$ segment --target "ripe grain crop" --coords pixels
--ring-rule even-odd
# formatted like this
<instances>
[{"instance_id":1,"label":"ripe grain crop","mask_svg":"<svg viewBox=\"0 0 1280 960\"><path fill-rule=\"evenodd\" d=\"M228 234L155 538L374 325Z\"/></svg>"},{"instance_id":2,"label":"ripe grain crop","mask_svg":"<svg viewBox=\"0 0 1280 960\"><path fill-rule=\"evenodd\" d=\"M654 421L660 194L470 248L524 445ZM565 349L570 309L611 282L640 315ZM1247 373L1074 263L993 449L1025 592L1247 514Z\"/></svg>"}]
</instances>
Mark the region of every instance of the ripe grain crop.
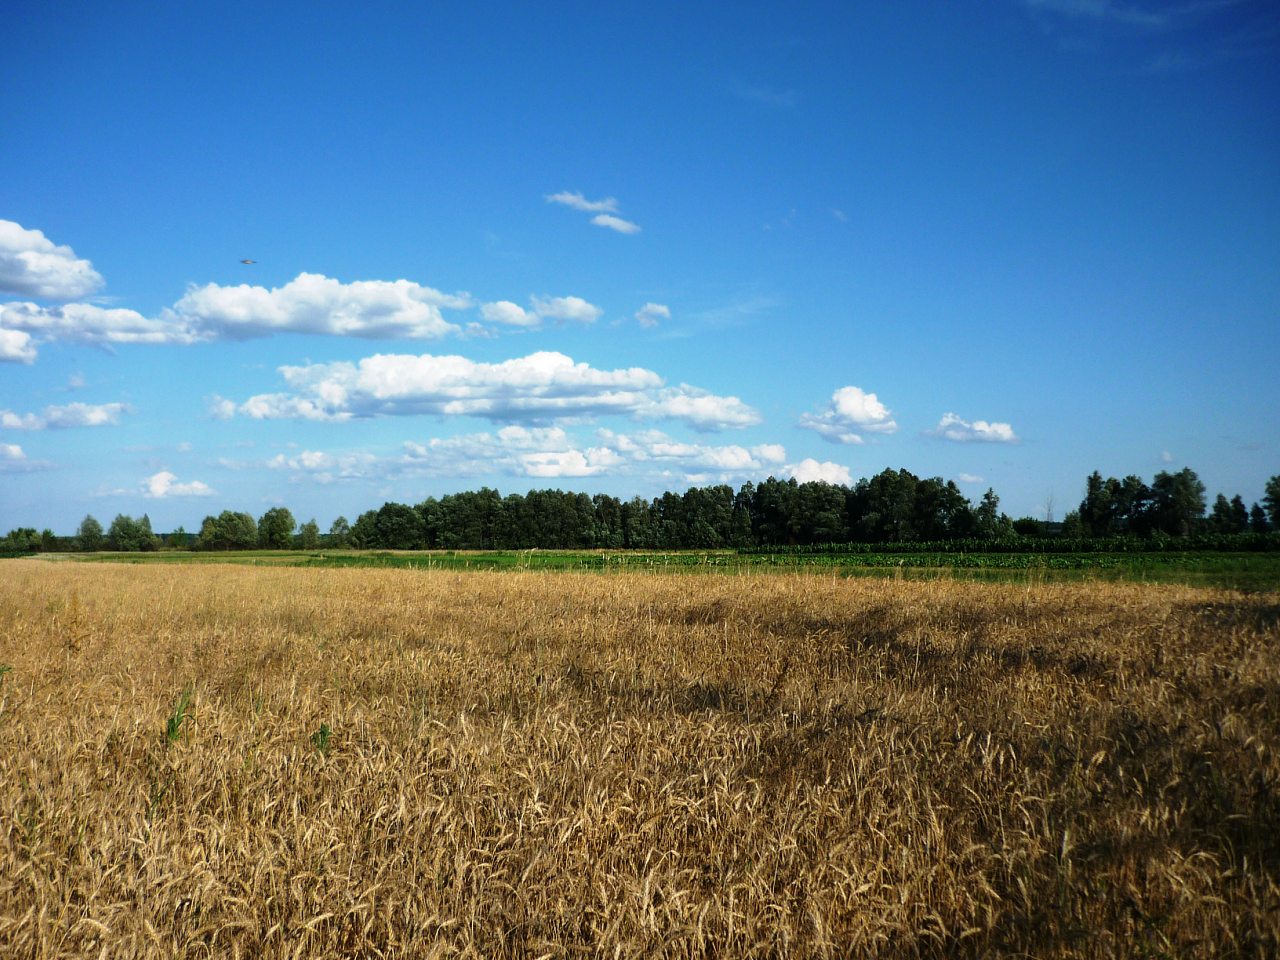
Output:
<instances>
[{"instance_id":1,"label":"ripe grain crop","mask_svg":"<svg viewBox=\"0 0 1280 960\"><path fill-rule=\"evenodd\" d=\"M0 957L562 957L1275 956L1280 950L1280 609L1275 595L1119 584L995 584L887 581L800 576L706 577L174 566L132 567L0 560L0 689Z\"/></svg>"}]
</instances>

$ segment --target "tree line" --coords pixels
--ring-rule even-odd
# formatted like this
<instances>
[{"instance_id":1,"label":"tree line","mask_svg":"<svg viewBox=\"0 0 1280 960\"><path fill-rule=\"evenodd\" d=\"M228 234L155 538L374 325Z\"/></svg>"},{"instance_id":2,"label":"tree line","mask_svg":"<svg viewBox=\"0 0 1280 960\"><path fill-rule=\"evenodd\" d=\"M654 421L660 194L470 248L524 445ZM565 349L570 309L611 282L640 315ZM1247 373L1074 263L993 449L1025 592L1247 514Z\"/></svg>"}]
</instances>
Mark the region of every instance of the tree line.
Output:
<instances>
[{"instance_id":1,"label":"tree line","mask_svg":"<svg viewBox=\"0 0 1280 960\"><path fill-rule=\"evenodd\" d=\"M904 469L887 469L852 486L771 478L736 489L724 483L630 500L550 489L503 495L491 488L427 498L416 505L389 502L359 515L353 524L339 516L324 534L313 518L299 525L287 507L273 507L256 519L249 513L228 510L206 517L195 534L181 528L163 537L153 532L148 516L118 515L106 530L93 516L86 516L73 538L21 527L0 540L0 552L13 553L60 550L146 551L163 547L205 550L354 548L373 549L715 549L850 543L900 543L1027 538L1186 537L1199 534L1263 533L1280 529L1280 476L1269 478L1262 500L1246 508L1242 497L1219 494L1208 513L1204 485L1191 469L1158 473L1149 484L1137 476L1103 478L1097 470L1086 479L1085 499L1058 524L1026 516L1015 521L999 510L999 498L991 488L974 504L950 480L918 477Z\"/></svg>"}]
</instances>

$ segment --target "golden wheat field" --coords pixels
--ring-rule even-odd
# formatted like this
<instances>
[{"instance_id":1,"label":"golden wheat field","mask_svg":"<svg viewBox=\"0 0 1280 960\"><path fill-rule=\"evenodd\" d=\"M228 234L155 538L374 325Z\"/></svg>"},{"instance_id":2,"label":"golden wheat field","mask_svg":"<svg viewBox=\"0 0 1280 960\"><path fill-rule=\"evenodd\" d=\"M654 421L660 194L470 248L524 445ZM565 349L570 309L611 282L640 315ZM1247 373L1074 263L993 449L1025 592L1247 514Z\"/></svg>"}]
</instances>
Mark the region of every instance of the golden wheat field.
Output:
<instances>
[{"instance_id":1,"label":"golden wheat field","mask_svg":"<svg viewBox=\"0 0 1280 960\"><path fill-rule=\"evenodd\" d=\"M0 568L0 767L0 957L560 957L1275 956L1280 947L1280 610L1276 596L1117 584L1002 585L785 576L719 577L108 565L2 560Z\"/></svg>"}]
</instances>

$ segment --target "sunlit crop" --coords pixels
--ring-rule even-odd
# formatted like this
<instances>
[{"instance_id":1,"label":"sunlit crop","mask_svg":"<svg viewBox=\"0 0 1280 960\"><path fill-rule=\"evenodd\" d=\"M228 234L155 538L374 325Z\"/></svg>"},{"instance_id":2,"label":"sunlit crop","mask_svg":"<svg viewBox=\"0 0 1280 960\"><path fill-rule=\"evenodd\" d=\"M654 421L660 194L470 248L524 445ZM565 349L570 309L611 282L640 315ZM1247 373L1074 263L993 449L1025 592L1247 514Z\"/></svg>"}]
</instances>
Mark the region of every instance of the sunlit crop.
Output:
<instances>
[{"instance_id":1,"label":"sunlit crop","mask_svg":"<svg viewBox=\"0 0 1280 960\"><path fill-rule=\"evenodd\" d=\"M1274 956L1280 948L1280 611L1275 595L1119 584L918 582L789 575L716 576L198 566L123 566L0 560L0 957L417 957Z\"/></svg>"}]
</instances>

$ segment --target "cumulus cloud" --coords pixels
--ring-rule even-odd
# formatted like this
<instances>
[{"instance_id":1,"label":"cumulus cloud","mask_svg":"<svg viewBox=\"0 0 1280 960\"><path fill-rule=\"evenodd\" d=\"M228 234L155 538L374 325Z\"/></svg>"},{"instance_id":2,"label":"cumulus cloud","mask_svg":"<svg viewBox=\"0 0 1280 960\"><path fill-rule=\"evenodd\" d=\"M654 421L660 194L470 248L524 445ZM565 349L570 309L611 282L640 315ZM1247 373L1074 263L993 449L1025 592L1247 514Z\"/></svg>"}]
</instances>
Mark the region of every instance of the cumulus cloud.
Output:
<instances>
[{"instance_id":1,"label":"cumulus cloud","mask_svg":"<svg viewBox=\"0 0 1280 960\"><path fill-rule=\"evenodd\" d=\"M615 213L618 209L618 202L615 198L607 197L598 201L587 200L581 192L562 191L557 193L546 195L547 202L564 205L583 212L600 213Z\"/></svg>"},{"instance_id":2,"label":"cumulus cloud","mask_svg":"<svg viewBox=\"0 0 1280 960\"><path fill-rule=\"evenodd\" d=\"M563 321L574 321L584 323L594 323L604 311L585 300L575 296L565 297L532 297L534 313L541 319L551 319Z\"/></svg>"},{"instance_id":3,"label":"cumulus cloud","mask_svg":"<svg viewBox=\"0 0 1280 960\"><path fill-rule=\"evenodd\" d=\"M448 294L407 280L342 282L319 274L302 273L284 286L271 289L245 284L234 286L211 284L189 290L170 312L203 338L249 339L285 332L351 336L374 339L398 338L437 339L461 329L443 318L442 309L464 309L474 305L468 294Z\"/></svg>"},{"instance_id":4,"label":"cumulus cloud","mask_svg":"<svg viewBox=\"0 0 1280 960\"><path fill-rule=\"evenodd\" d=\"M521 327L529 327L538 325L541 319L536 313L526 310L513 302L506 300L482 304L480 309L482 318L488 322Z\"/></svg>"},{"instance_id":5,"label":"cumulus cloud","mask_svg":"<svg viewBox=\"0 0 1280 960\"><path fill-rule=\"evenodd\" d=\"M531 328L547 320L592 324L604 313L601 308L578 296L534 296L528 309L506 299L477 305L468 293L449 294L409 280L343 282L320 274L302 273L288 283L274 288L245 284L225 286L214 283L189 288L182 298L153 318L125 308L106 308L83 302L48 307L26 301L0 302L0 361L34 363L40 342L56 340L84 344L190 344L224 340L244 340L288 333L380 339L439 339L453 335L492 336L483 323L472 321L464 325L445 319L445 311L469 310L479 306L480 319L489 324Z\"/></svg>"},{"instance_id":6,"label":"cumulus cloud","mask_svg":"<svg viewBox=\"0 0 1280 960\"><path fill-rule=\"evenodd\" d=\"M670 319L671 315L670 309L666 305L649 302L636 312L635 317L642 327L651 328L657 325L661 320Z\"/></svg>"},{"instance_id":7,"label":"cumulus cloud","mask_svg":"<svg viewBox=\"0 0 1280 960\"><path fill-rule=\"evenodd\" d=\"M0 362L12 362L33 363L37 356L37 349L29 334L23 331L0 328Z\"/></svg>"},{"instance_id":8,"label":"cumulus cloud","mask_svg":"<svg viewBox=\"0 0 1280 960\"><path fill-rule=\"evenodd\" d=\"M933 436L958 442L988 442L1015 443L1020 442L1010 424L1001 422L989 422L981 420L965 421L956 414L948 412L941 419L935 430L931 432Z\"/></svg>"},{"instance_id":9,"label":"cumulus cloud","mask_svg":"<svg viewBox=\"0 0 1280 960\"><path fill-rule=\"evenodd\" d=\"M751 426L760 423L762 418L758 412L735 396L719 396L686 384L682 384L677 388L669 388L660 392L651 407L641 413L645 416L683 420L696 429L702 431Z\"/></svg>"},{"instance_id":10,"label":"cumulus cloud","mask_svg":"<svg viewBox=\"0 0 1280 960\"><path fill-rule=\"evenodd\" d=\"M659 374L641 367L602 371L557 352L542 352L497 363L476 362L460 356L379 354L358 361L280 367L280 373L293 392L256 395L237 405L217 397L212 405L215 415L227 416L234 412L256 419L346 420L378 416L422 415L471 416L512 423L562 420L611 414L643 418L681 420L702 431L759 423L759 413L736 397L720 397L690 386L665 387Z\"/></svg>"},{"instance_id":11,"label":"cumulus cloud","mask_svg":"<svg viewBox=\"0 0 1280 960\"><path fill-rule=\"evenodd\" d=\"M963 472L958 475L958 481L967 484L979 484L985 482L983 476Z\"/></svg>"},{"instance_id":12,"label":"cumulus cloud","mask_svg":"<svg viewBox=\"0 0 1280 960\"><path fill-rule=\"evenodd\" d=\"M320 483L327 484L341 480L362 479L376 473L379 463L377 456L363 452L336 454L318 451L305 450L292 456L278 455L267 462L268 468L276 470L289 470L296 475L307 474Z\"/></svg>"},{"instance_id":13,"label":"cumulus cloud","mask_svg":"<svg viewBox=\"0 0 1280 960\"><path fill-rule=\"evenodd\" d=\"M101 289L104 282L89 260L78 258L70 246L53 244L40 230L26 229L16 222L0 219L0 292L57 300L70 300L89 295Z\"/></svg>"},{"instance_id":14,"label":"cumulus cloud","mask_svg":"<svg viewBox=\"0 0 1280 960\"><path fill-rule=\"evenodd\" d=\"M347 480L379 480L402 476L463 477L502 474L513 477L548 479L626 474L698 482L712 479L721 482L754 477L777 471L786 460L785 448L776 444L748 446L687 443L654 429L625 434L600 428L591 440L572 436L562 428L509 425L495 432L483 432L405 442L399 453L379 456L365 451L334 453L311 450L278 455L266 462L267 468L290 472L292 480L308 479L324 484Z\"/></svg>"},{"instance_id":15,"label":"cumulus cloud","mask_svg":"<svg viewBox=\"0 0 1280 960\"><path fill-rule=\"evenodd\" d=\"M739 445L714 445L677 441L657 429L629 434L621 434L601 429L598 434L601 440L618 451L628 460L638 464L653 464L665 469L676 468L682 471L718 471L725 476L756 475L783 463L786 458L785 448L777 444L766 444L747 447Z\"/></svg>"},{"instance_id":16,"label":"cumulus cloud","mask_svg":"<svg viewBox=\"0 0 1280 960\"><path fill-rule=\"evenodd\" d=\"M609 197L596 201L588 200L580 192L563 191L545 196L547 202L563 205L582 212L595 214L591 219L592 224L626 234L638 233L641 229L638 225L619 216L619 204L615 198Z\"/></svg>"},{"instance_id":17,"label":"cumulus cloud","mask_svg":"<svg viewBox=\"0 0 1280 960\"><path fill-rule=\"evenodd\" d=\"M113 403L94 405L77 402L59 406L47 406L40 414L32 413L19 414L9 410L0 410L0 428L35 430L101 426L118 424L121 414L129 409L124 403Z\"/></svg>"},{"instance_id":18,"label":"cumulus cloud","mask_svg":"<svg viewBox=\"0 0 1280 960\"><path fill-rule=\"evenodd\" d=\"M877 397L875 393L869 393L856 386L845 386L836 390L825 408L816 414L806 413L802 415L799 422L800 426L814 431L832 442L847 444L864 444L863 433L894 433L898 427L889 410Z\"/></svg>"},{"instance_id":19,"label":"cumulus cloud","mask_svg":"<svg viewBox=\"0 0 1280 960\"><path fill-rule=\"evenodd\" d=\"M61 340L85 344L166 344L170 343L189 344L199 339L182 318L149 319L130 309L101 307L91 304L73 303L55 307L42 307L30 302L17 301L0 304L0 331L18 331L47 340Z\"/></svg>"},{"instance_id":20,"label":"cumulus cloud","mask_svg":"<svg viewBox=\"0 0 1280 960\"><path fill-rule=\"evenodd\" d=\"M510 326L530 328L539 326L543 320L572 321L583 323L593 323L604 313L601 309L582 298L574 296L556 297L543 297L535 296L530 298L531 307L527 309L513 302L504 300L482 304L480 308L481 318L487 322Z\"/></svg>"},{"instance_id":21,"label":"cumulus cloud","mask_svg":"<svg viewBox=\"0 0 1280 960\"><path fill-rule=\"evenodd\" d=\"M0 443L0 461L12 463L26 461L26 455L21 446L14 444Z\"/></svg>"},{"instance_id":22,"label":"cumulus cloud","mask_svg":"<svg viewBox=\"0 0 1280 960\"><path fill-rule=\"evenodd\" d=\"M819 462L811 458L806 458L797 464L787 465L784 469L784 476L791 477L801 483L820 482L849 486L853 484L851 473L847 467L828 461Z\"/></svg>"},{"instance_id":23,"label":"cumulus cloud","mask_svg":"<svg viewBox=\"0 0 1280 960\"><path fill-rule=\"evenodd\" d=\"M144 480L145 496L152 499L162 499L172 497L201 497L214 495L215 491L201 481L192 481L188 483L178 483L177 478L171 471L161 471Z\"/></svg>"},{"instance_id":24,"label":"cumulus cloud","mask_svg":"<svg viewBox=\"0 0 1280 960\"><path fill-rule=\"evenodd\" d=\"M591 218L591 223L624 234L632 234L640 232L641 228L635 223L611 214L599 214Z\"/></svg>"}]
</instances>

